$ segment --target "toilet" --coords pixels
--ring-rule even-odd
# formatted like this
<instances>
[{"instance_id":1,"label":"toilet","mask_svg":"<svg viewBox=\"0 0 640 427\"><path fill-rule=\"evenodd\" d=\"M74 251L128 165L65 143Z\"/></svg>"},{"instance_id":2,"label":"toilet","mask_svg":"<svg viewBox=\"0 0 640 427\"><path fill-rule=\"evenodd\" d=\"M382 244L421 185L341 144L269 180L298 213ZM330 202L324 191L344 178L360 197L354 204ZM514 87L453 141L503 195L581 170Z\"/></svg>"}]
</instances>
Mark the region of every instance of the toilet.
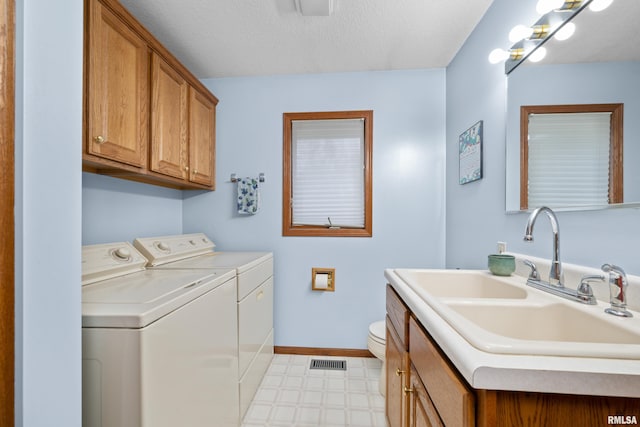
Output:
<instances>
[{"instance_id":1,"label":"toilet","mask_svg":"<svg viewBox=\"0 0 640 427\"><path fill-rule=\"evenodd\" d=\"M379 384L379 391L384 396L386 392L386 367L385 358L386 330L385 321L383 320L372 323L369 325L368 346L369 351L377 358L383 362Z\"/></svg>"}]
</instances>

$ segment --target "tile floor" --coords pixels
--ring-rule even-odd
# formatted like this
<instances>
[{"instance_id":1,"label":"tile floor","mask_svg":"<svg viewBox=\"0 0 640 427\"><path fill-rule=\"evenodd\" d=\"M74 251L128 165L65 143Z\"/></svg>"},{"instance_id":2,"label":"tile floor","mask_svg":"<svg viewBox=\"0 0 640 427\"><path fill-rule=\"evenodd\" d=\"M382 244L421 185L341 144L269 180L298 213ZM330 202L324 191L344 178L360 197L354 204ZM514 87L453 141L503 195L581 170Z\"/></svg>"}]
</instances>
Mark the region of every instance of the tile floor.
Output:
<instances>
[{"instance_id":1,"label":"tile floor","mask_svg":"<svg viewBox=\"0 0 640 427\"><path fill-rule=\"evenodd\" d=\"M276 354L261 384L243 421L242 427L337 427L350 426L387 427L384 412L384 399L377 389L382 365L378 359L368 358L281 355ZM322 370L310 369L311 359L335 359L347 361L347 371Z\"/></svg>"}]
</instances>

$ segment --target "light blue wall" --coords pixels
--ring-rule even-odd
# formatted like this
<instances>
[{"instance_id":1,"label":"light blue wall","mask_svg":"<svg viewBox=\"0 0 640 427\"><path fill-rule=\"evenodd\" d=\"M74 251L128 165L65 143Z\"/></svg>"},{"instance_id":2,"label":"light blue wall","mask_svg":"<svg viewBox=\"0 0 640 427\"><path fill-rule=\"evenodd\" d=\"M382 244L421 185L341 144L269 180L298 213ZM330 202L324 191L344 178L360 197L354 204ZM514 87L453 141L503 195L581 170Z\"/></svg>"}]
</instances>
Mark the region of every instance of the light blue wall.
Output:
<instances>
[{"instance_id":1,"label":"light blue wall","mask_svg":"<svg viewBox=\"0 0 640 427\"><path fill-rule=\"evenodd\" d=\"M16 268L16 426L34 427L47 426L79 427L81 423L81 313L80 309L81 183L82 75L82 0L25 0L16 2L16 160L15 171L16 193Z\"/></svg>"},{"instance_id":2,"label":"light blue wall","mask_svg":"<svg viewBox=\"0 0 640 427\"><path fill-rule=\"evenodd\" d=\"M489 52L497 47L507 48L510 44L507 38L509 30L518 23L531 24L537 0L517 1L495 0L481 21L447 69L447 104L446 203L447 221L446 234L448 267L485 268L487 254L494 252L496 241L507 241L509 250L544 257L551 257L551 234L544 218L536 226L534 243L526 243L522 241L527 214L505 214L505 168L506 82L502 65L491 65L487 59ZM559 212L558 217L560 222L562 260L598 268L604 262L614 262L633 274L640 274L640 258L636 252L640 242L640 210L631 208L583 212ZM472 124L484 119L484 179L462 186L457 184L458 163L457 136Z\"/></svg>"},{"instance_id":3,"label":"light blue wall","mask_svg":"<svg viewBox=\"0 0 640 427\"><path fill-rule=\"evenodd\" d=\"M86 245L122 241L132 241L136 238L160 235L182 234L182 191L104 176L88 173L82 173L82 244Z\"/></svg>"},{"instance_id":4,"label":"light blue wall","mask_svg":"<svg viewBox=\"0 0 640 427\"><path fill-rule=\"evenodd\" d=\"M275 256L275 345L347 348L366 348L367 327L370 322L385 318L383 268L407 266L444 267L444 69L428 70L245 78L213 79L203 81L220 100L217 119L217 188L215 192L199 193L186 192L184 202L184 232L203 231L213 238L219 250L271 250ZM311 238L282 236L282 112L349 110L374 109L373 238ZM262 187L262 211L253 217L240 216L234 212L236 186L228 181L231 173L256 176L259 172L265 172L266 180ZM311 267L336 268L336 291L332 293L311 292Z\"/></svg>"}]
</instances>

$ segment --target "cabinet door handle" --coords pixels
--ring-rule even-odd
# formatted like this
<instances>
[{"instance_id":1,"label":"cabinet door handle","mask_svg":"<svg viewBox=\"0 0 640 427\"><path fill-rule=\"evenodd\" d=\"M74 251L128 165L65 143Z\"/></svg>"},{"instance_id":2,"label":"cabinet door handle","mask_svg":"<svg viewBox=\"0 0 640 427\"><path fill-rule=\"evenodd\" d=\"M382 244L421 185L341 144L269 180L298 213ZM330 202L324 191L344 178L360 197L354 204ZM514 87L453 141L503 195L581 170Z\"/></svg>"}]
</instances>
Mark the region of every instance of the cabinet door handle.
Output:
<instances>
[{"instance_id":1,"label":"cabinet door handle","mask_svg":"<svg viewBox=\"0 0 640 427\"><path fill-rule=\"evenodd\" d=\"M99 135L94 138L94 142L97 144L101 144L105 142L105 138L103 136Z\"/></svg>"},{"instance_id":2,"label":"cabinet door handle","mask_svg":"<svg viewBox=\"0 0 640 427\"><path fill-rule=\"evenodd\" d=\"M189 171L189 167L187 166L183 169L187 172Z\"/></svg>"},{"instance_id":3,"label":"cabinet door handle","mask_svg":"<svg viewBox=\"0 0 640 427\"><path fill-rule=\"evenodd\" d=\"M400 376L406 372L404 370L400 370L398 367L396 370L396 375L399 376Z\"/></svg>"},{"instance_id":4,"label":"cabinet door handle","mask_svg":"<svg viewBox=\"0 0 640 427\"><path fill-rule=\"evenodd\" d=\"M411 393L415 392L413 391L415 390L411 388L407 388L406 386L402 388L404 389L404 391L406 394Z\"/></svg>"}]
</instances>

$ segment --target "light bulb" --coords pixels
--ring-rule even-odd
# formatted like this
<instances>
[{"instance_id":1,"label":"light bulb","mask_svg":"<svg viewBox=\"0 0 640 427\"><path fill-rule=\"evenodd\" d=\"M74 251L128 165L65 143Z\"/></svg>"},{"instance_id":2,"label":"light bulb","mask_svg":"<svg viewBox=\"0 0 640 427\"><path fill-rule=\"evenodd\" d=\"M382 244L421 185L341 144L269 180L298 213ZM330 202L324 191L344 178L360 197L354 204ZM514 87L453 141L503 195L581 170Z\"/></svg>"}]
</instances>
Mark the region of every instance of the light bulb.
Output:
<instances>
[{"instance_id":1,"label":"light bulb","mask_svg":"<svg viewBox=\"0 0 640 427\"><path fill-rule=\"evenodd\" d=\"M554 38L560 41L562 41L566 40L571 37L574 33L576 28L576 25L572 22L568 22L555 33Z\"/></svg>"},{"instance_id":2,"label":"light bulb","mask_svg":"<svg viewBox=\"0 0 640 427\"><path fill-rule=\"evenodd\" d=\"M613 0L594 0L590 3L589 7L592 11L597 12L604 10L612 4Z\"/></svg>"},{"instance_id":3,"label":"light bulb","mask_svg":"<svg viewBox=\"0 0 640 427\"><path fill-rule=\"evenodd\" d=\"M517 42L530 37L533 33L533 29L524 25L519 24L515 26L509 33L509 40L513 43Z\"/></svg>"},{"instance_id":4,"label":"light bulb","mask_svg":"<svg viewBox=\"0 0 640 427\"><path fill-rule=\"evenodd\" d=\"M490 54L488 58L490 63L492 64L496 64L501 62L504 61L510 57L510 53L509 52L499 48L493 50Z\"/></svg>"},{"instance_id":5,"label":"light bulb","mask_svg":"<svg viewBox=\"0 0 640 427\"><path fill-rule=\"evenodd\" d=\"M528 58L528 60L535 63L541 61L546 55L546 48L544 47L538 47Z\"/></svg>"},{"instance_id":6,"label":"light bulb","mask_svg":"<svg viewBox=\"0 0 640 427\"><path fill-rule=\"evenodd\" d=\"M538 14L543 15L553 10L561 8L564 4L564 0L539 0L536 6L536 10Z\"/></svg>"}]
</instances>

